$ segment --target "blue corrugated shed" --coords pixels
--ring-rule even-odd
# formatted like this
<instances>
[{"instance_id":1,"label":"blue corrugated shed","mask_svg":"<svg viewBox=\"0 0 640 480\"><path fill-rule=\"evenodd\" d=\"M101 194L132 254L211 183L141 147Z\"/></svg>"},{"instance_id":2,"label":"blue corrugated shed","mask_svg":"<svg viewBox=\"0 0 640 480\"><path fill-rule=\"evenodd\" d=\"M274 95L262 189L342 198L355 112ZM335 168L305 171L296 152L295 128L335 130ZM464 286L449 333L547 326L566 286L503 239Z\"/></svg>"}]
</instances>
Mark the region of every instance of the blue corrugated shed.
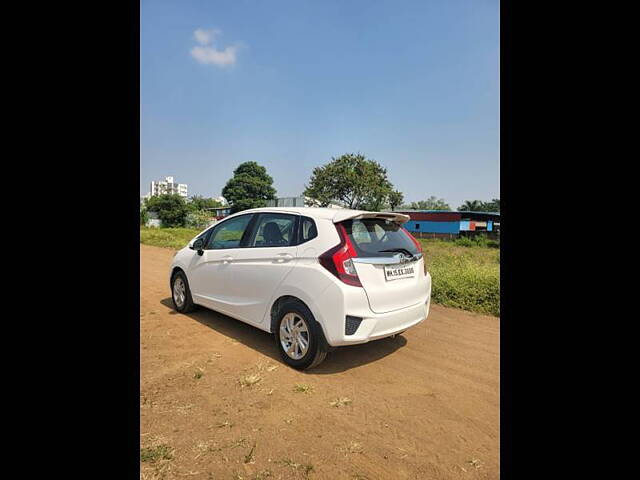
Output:
<instances>
[{"instance_id":1,"label":"blue corrugated shed","mask_svg":"<svg viewBox=\"0 0 640 480\"><path fill-rule=\"evenodd\" d=\"M458 234L460 230L460 222L455 221L449 222L423 221L412 221L410 220L404 225L406 229L412 232L439 233L445 233Z\"/></svg>"}]
</instances>

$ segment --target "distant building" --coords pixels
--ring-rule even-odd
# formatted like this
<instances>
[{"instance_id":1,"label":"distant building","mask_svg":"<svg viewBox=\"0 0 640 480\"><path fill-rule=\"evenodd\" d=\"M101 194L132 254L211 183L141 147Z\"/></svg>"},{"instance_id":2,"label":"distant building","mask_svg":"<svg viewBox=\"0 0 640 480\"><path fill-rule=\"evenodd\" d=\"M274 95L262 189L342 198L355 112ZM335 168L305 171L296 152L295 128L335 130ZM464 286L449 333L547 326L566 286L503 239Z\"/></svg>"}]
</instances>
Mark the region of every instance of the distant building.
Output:
<instances>
[{"instance_id":1,"label":"distant building","mask_svg":"<svg viewBox=\"0 0 640 480\"><path fill-rule=\"evenodd\" d=\"M320 202L302 195L297 197L280 197L275 200L267 200L266 207L320 207ZM344 208L343 206L336 203L331 203L325 208Z\"/></svg>"},{"instance_id":2,"label":"distant building","mask_svg":"<svg viewBox=\"0 0 640 480\"><path fill-rule=\"evenodd\" d=\"M493 234L497 234L500 229L500 213L494 212L450 211L426 210L415 210L399 209L395 212L408 215L411 219L403 225L405 228L417 236L424 237L450 237L463 235L473 235L482 232Z\"/></svg>"},{"instance_id":3,"label":"distant building","mask_svg":"<svg viewBox=\"0 0 640 480\"><path fill-rule=\"evenodd\" d=\"M157 196L165 194L177 194L186 199L188 195L188 188L187 184L179 184L174 182L174 177L169 176L162 180L156 181L152 181L150 185L150 192L147 196Z\"/></svg>"},{"instance_id":4,"label":"distant building","mask_svg":"<svg viewBox=\"0 0 640 480\"><path fill-rule=\"evenodd\" d=\"M211 209L212 213L212 216L216 218L215 219L216 221L221 219L231 214L231 208L228 206L222 206L224 207L219 207Z\"/></svg>"}]
</instances>

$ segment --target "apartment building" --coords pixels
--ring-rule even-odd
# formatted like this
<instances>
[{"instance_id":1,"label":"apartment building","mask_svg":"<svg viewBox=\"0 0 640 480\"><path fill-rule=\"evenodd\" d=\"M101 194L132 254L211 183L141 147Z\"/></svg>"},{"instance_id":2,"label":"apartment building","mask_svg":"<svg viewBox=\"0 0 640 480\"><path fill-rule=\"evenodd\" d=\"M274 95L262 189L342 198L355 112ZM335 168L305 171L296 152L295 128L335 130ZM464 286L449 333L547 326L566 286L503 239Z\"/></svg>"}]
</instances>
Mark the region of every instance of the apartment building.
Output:
<instances>
[{"instance_id":1,"label":"apartment building","mask_svg":"<svg viewBox=\"0 0 640 480\"><path fill-rule=\"evenodd\" d=\"M188 195L188 188L187 184L179 184L174 182L174 177L169 176L162 180L156 181L152 181L150 185L150 196L156 196L164 194L177 194L186 199Z\"/></svg>"}]
</instances>

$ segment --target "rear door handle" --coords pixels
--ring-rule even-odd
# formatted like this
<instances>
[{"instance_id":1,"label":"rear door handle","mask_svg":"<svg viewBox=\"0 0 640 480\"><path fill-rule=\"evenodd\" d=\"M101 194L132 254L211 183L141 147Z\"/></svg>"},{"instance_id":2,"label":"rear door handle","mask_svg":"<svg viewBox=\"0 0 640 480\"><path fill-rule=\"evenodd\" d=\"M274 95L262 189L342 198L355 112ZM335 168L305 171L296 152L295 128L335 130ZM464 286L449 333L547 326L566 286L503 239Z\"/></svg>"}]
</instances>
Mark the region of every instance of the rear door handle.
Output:
<instances>
[{"instance_id":1,"label":"rear door handle","mask_svg":"<svg viewBox=\"0 0 640 480\"><path fill-rule=\"evenodd\" d=\"M233 257L228 255L222 258L223 262L223 264L227 264L232 262L231 261L233 260Z\"/></svg>"}]
</instances>

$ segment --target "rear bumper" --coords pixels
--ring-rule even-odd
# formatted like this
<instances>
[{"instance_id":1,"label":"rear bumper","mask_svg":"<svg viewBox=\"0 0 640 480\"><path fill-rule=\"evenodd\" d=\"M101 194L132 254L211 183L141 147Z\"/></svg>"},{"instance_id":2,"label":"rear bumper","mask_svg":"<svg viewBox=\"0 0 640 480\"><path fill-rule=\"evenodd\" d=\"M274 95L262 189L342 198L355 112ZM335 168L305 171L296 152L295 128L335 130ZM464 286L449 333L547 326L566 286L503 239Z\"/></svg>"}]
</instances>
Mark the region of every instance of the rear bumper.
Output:
<instances>
[{"instance_id":1,"label":"rear bumper","mask_svg":"<svg viewBox=\"0 0 640 480\"><path fill-rule=\"evenodd\" d=\"M344 329L345 317L331 319L331 328L324 328L328 343L332 346L341 346L365 343L374 340L394 335L419 324L426 319L429 313L431 296L431 277L427 274L425 285L427 291L426 302L390 312L379 314L372 312L367 303L365 308L366 299L354 302L355 298L351 295L351 302L347 301L345 305L345 314L360 317L362 321L353 335L346 335Z\"/></svg>"}]
</instances>

